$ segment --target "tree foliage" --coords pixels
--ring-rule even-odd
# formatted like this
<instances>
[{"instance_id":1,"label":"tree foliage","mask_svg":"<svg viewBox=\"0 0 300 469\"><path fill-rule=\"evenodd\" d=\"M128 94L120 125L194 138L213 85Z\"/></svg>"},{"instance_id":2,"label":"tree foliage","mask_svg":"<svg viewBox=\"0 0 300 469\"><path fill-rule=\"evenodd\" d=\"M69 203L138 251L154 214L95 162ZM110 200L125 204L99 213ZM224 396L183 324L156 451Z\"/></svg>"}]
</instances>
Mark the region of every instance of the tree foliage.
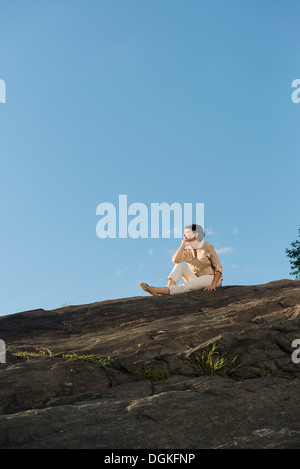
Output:
<instances>
[{"instance_id":1,"label":"tree foliage","mask_svg":"<svg viewBox=\"0 0 300 469\"><path fill-rule=\"evenodd\" d=\"M290 259L290 263L292 268L291 275L295 275L296 279L300 279L300 241L298 240L292 242L291 245L292 248L285 251L287 255ZM298 230L299 234L299 239L300 237L300 229Z\"/></svg>"}]
</instances>

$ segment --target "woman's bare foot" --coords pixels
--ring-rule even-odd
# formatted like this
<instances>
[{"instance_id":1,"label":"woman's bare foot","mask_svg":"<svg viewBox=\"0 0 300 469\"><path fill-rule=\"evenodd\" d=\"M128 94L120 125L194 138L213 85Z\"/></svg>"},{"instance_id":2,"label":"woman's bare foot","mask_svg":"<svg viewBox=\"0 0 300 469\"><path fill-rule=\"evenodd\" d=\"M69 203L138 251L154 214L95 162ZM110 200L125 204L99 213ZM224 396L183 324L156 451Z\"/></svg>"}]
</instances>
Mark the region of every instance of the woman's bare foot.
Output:
<instances>
[{"instance_id":1,"label":"woman's bare foot","mask_svg":"<svg viewBox=\"0 0 300 469\"><path fill-rule=\"evenodd\" d=\"M154 289L147 284L143 282L140 283L141 288L152 296L156 296L159 294L155 292Z\"/></svg>"},{"instance_id":2,"label":"woman's bare foot","mask_svg":"<svg viewBox=\"0 0 300 469\"><path fill-rule=\"evenodd\" d=\"M152 291L153 291L157 294L162 295L169 295L170 293L170 291L168 287L151 287Z\"/></svg>"},{"instance_id":3,"label":"woman's bare foot","mask_svg":"<svg viewBox=\"0 0 300 469\"><path fill-rule=\"evenodd\" d=\"M156 296L160 294L163 295L168 295L170 294L169 289L168 287L154 287L150 286L143 282L139 284L143 290L147 292L152 296Z\"/></svg>"}]
</instances>

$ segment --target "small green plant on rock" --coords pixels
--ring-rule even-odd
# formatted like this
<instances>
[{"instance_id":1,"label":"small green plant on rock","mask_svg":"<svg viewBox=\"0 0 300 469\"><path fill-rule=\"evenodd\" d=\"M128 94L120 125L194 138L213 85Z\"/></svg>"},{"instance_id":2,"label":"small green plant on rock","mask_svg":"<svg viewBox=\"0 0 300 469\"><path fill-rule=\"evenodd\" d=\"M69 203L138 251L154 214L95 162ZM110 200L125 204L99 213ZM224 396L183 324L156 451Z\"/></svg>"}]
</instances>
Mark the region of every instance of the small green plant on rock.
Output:
<instances>
[{"instance_id":1,"label":"small green plant on rock","mask_svg":"<svg viewBox=\"0 0 300 469\"><path fill-rule=\"evenodd\" d=\"M167 370L154 370L150 368L146 368L144 371L144 376L152 381L162 381L167 379L169 375Z\"/></svg>"},{"instance_id":2,"label":"small green plant on rock","mask_svg":"<svg viewBox=\"0 0 300 469\"><path fill-rule=\"evenodd\" d=\"M12 356L13 355L26 358L31 357L38 357L42 355L40 354L35 352L19 351L14 351L16 352L12 352Z\"/></svg>"},{"instance_id":3,"label":"small green plant on rock","mask_svg":"<svg viewBox=\"0 0 300 469\"><path fill-rule=\"evenodd\" d=\"M191 358L189 358L194 368L198 371L205 375L212 375L220 373L220 372L226 376L227 376L235 372L242 365L236 365L236 361L237 357L232 358L234 359L229 359L228 355L228 351L222 352L222 353L218 351L218 346L215 342L209 350L204 350L201 356L196 355Z\"/></svg>"},{"instance_id":4,"label":"small green plant on rock","mask_svg":"<svg viewBox=\"0 0 300 469\"><path fill-rule=\"evenodd\" d=\"M61 307L68 308L70 306L72 306L72 303L71 303L65 302L67 303L61 304Z\"/></svg>"},{"instance_id":5,"label":"small green plant on rock","mask_svg":"<svg viewBox=\"0 0 300 469\"><path fill-rule=\"evenodd\" d=\"M70 359L83 361L95 364L99 366L105 367L110 365L110 357L104 358L99 357L92 355L82 355L80 356L75 353L71 353L73 354L64 354L63 357L65 359Z\"/></svg>"},{"instance_id":6,"label":"small green plant on rock","mask_svg":"<svg viewBox=\"0 0 300 469\"><path fill-rule=\"evenodd\" d=\"M155 370L149 367L146 367L142 369L144 370L134 373L140 376L142 376L149 380L157 382L158 381L163 381L169 378L169 374L167 370Z\"/></svg>"}]
</instances>

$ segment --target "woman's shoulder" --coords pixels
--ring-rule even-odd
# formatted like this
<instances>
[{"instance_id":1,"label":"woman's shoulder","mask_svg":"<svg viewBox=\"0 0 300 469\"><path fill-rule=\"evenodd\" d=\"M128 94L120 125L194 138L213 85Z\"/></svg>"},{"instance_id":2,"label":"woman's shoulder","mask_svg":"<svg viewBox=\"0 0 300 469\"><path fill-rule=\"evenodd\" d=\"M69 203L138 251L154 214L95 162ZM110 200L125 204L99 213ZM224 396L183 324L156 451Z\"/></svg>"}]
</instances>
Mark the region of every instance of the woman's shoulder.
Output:
<instances>
[{"instance_id":1,"label":"woman's shoulder","mask_svg":"<svg viewBox=\"0 0 300 469\"><path fill-rule=\"evenodd\" d=\"M203 249L204 249L209 252L211 252L215 251L215 249L213 245L207 242L204 242Z\"/></svg>"},{"instance_id":2,"label":"woman's shoulder","mask_svg":"<svg viewBox=\"0 0 300 469\"><path fill-rule=\"evenodd\" d=\"M203 248L204 247L206 247L208 249L213 248L213 245L207 242L204 242Z\"/></svg>"}]
</instances>

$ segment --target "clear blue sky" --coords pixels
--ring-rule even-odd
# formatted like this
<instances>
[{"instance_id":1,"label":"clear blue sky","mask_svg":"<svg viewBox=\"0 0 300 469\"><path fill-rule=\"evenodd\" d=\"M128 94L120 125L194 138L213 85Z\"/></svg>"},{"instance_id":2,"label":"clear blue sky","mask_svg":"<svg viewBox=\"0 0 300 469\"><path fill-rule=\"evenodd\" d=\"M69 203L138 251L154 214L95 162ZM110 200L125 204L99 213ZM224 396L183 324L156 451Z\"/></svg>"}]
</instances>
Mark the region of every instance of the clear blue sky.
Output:
<instances>
[{"instance_id":1,"label":"clear blue sky","mask_svg":"<svg viewBox=\"0 0 300 469\"><path fill-rule=\"evenodd\" d=\"M54 309L65 303L84 304L107 299L146 295L139 287L140 280L156 286L163 286L172 267L171 256L180 244L179 239L99 239L96 235L96 207L103 202L118 204L119 194L127 194L129 204L142 201L148 208L152 202L205 203L205 239L217 249L224 271L224 285L264 283L290 277L290 264L284 250L297 238L300 225L299 202L300 105L292 102L292 80L300 78L299 27L300 4L298 0L144 0L2 0L0 7L0 78L6 82L6 104L0 104L0 203L1 213L0 248L0 315L39 308Z\"/></svg>"}]
</instances>

